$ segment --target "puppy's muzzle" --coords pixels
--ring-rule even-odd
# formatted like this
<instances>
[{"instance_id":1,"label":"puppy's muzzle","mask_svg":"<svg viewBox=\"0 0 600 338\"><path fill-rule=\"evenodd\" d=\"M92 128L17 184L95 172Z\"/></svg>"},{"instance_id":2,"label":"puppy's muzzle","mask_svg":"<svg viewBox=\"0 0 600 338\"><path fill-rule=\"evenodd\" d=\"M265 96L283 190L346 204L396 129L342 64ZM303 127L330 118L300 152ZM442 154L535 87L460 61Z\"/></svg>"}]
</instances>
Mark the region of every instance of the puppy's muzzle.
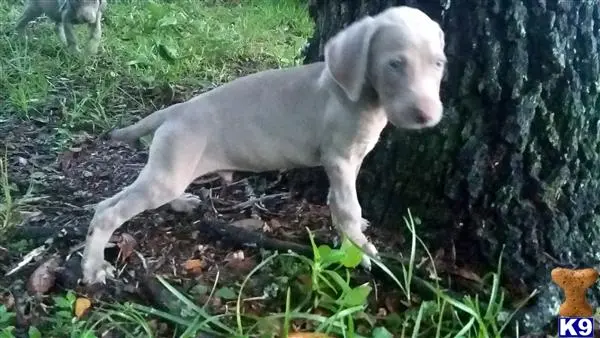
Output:
<instances>
[{"instance_id":1,"label":"puppy's muzzle","mask_svg":"<svg viewBox=\"0 0 600 338\"><path fill-rule=\"evenodd\" d=\"M418 103L414 105L410 108L410 114L416 123L423 126L432 126L436 124L441 120L443 109L441 102L439 100L427 99L423 99L418 101Z\"/></svg>"}]
</instances>

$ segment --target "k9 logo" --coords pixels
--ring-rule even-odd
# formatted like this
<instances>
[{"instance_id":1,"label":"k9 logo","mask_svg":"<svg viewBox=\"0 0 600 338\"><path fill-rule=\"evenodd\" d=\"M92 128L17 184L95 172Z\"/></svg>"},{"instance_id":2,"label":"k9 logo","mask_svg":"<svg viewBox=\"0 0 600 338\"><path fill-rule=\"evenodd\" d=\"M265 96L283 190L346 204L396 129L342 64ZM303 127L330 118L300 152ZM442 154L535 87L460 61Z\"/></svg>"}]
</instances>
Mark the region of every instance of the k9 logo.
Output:
<instances>
[{"instance_id":1,"label":"k9 logo","mask_svg":"<svg viewBox=\"0 0 600 338\"><path fill-rule=\"evenodd\" d=\"M584 317L580 318L576 317L559 317L558 328L558 338L590 338L594 337L594 321L593 317Z\"/></svg>"}]
</instances>

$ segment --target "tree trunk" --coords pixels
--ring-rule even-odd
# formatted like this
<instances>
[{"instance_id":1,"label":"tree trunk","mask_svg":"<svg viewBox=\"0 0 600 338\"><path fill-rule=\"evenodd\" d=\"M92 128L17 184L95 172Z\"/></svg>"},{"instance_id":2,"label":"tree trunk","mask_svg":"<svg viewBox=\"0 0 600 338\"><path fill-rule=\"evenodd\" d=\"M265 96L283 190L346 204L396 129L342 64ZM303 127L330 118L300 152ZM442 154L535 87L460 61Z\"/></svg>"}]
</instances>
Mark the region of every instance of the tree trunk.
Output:
<instances>
[{"instance_id":1,"label":"tree trunk","mask_svg":"<svg viewBox=\"0 0 600 338\"><path fill-rule=\"evenodd\" d=\"M418 233L437 245L454 245L463 263L495 266L504 246L502 264L506 285L520 285L529 291L537 287L541 293L524 313L532 316L523 323L527 331L538 330L548 323L552 323L562 297L550 278L550 270L556 266L595 267L600 263L600 188L600 126L597 100L600 87L598 48L600 20L600 2L596 0L488 0L418 0L408 1L374 0L311 0L310 12L316 23L316 32L306 51L306 62L322 60L324 42L347 24L366 14L373 15L392 5L404 4L418 7L440 23L446 34L446 52L449 60L447 73L442 90L445 114L441 124L433 129L411 132L386 128L380 142L365 161L359 176L358 188L365 217L375 224L398 227L408 208L424 222ZM590 299L596 306L600 298L597 287ZM433 240L445 238L445 244Z\"/></svg>"}]
</instances>

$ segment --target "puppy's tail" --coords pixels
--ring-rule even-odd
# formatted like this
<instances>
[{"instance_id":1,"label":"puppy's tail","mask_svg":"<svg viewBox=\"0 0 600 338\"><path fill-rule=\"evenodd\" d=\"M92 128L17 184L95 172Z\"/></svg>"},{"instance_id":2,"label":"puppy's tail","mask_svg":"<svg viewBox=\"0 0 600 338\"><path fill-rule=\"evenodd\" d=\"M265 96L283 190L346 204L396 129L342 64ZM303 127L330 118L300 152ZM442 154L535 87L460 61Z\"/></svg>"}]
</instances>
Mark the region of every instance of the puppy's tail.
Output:
<instances>
[{"instance_id":1,"label":"puppy's tail","mask_svg":"<svg viewBox=\"0 0 600 338\"><path fill-rule=\"evenodd\" d=\"M168 106L167 108L157 111L142 119L134 124L120 129L116 129L110 132L110 138L113 140L119 141L131 144L135 143L138 139L155 131L166 120L167 116L171 110Z\"/></svg>"}]
</instances>

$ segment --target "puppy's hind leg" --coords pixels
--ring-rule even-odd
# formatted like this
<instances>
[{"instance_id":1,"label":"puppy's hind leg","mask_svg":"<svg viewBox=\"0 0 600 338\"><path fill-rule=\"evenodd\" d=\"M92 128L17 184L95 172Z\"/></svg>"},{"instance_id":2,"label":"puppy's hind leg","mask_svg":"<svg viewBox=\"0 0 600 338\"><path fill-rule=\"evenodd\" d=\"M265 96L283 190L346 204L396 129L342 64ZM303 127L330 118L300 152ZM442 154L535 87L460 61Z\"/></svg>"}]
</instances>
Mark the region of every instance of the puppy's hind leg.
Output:
<instances>
[{"instance_id":1,"label":"puppy's hind leg","mask_svg":"<svg viewBox=\"0 0 600 338\"><path fill-rule=\"evenodd\" d=\"M150 148L148 162L134 182L120 193L100 203L96 210L88 230L82 262L83 280L84 284L92 284L105 281L107 274L106 265L104 259L104 249L114 231L131 218L146 210L157 208L182 196L189 183L197 176L199 159L206 145L205 141L196 134L181 132L180 127L172 128L164 126L159 128L155 134L154 140ZM191 147L195 151L189 152L184 150Z\"/></svg>"},{"instance_id":2,"label":"puppy's hind leg","mask_svg":"<svg viewBox=\"0 0 600 338\"><path fill-rule=\"evenodd\" d=\"M31 1L27 3L24 12L16 24L15 29L19 35L23 35L26 27L29 22L38 17L42 14L42 10L39 6L35 4L35 1Z\"/></svg>"}]
</instances>

